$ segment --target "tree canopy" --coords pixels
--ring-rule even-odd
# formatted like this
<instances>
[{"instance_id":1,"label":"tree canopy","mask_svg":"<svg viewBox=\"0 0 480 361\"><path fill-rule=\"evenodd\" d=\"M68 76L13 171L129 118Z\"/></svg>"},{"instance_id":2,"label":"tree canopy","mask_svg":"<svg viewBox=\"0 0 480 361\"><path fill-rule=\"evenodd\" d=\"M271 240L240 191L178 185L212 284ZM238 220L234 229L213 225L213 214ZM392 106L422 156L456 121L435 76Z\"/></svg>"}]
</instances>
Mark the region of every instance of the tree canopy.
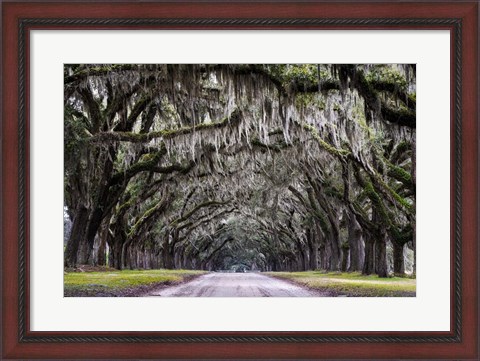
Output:
<instances>
[{"instance_id":1,"label":"tree canopy","mask_svg":"<svg viewBox=\"0 0 480 361\"><path fill-rule=\"evenodd\" d=\"M415 179L416 65L284 64L69 64L64 66L65 179L65 220L72 223L66 228L65 267L88 263L122 268L157 268L299 270L315 269L360 271L385 277L391 272L404 274L407 249L415 251Z\"/></svg>"}]
</instances>

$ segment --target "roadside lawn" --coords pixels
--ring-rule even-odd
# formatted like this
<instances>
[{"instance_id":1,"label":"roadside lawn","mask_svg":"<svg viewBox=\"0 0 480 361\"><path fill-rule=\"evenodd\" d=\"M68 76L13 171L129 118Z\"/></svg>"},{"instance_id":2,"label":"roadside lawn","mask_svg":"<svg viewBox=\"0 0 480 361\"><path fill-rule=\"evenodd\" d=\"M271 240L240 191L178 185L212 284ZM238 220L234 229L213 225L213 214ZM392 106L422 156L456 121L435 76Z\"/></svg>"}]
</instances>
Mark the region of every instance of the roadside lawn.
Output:
<instances>
[{"instance_id":1,"label":"roadside lawn","mask_svg":"<svg viewBox=\"0 0 480 361\"><path fill-rule=\"evenodd\" d=\"M365 276L358 272L346 273L310 271L304 272L268 272L267 274L274 277L290 280L296 283L325 292L329 292L334 296L363 297L415 297L416 293L416 279L398 277L380 278L376 275Z\"/></svg>"},{"instance_id":2,"label":"roadside lawn","mask_svg":"<svg viewBox=\"0 0 480 361\"><path fill-rule=\"evenodd\" d=\"M158 270L116 270L108 269L103 271L85 272L64 272L64 297L131 297L142 296L153 289L163 285L170 285L183 282L205 273L204 271L181 270L166 270L162 269Z\"/></svg>"}]
</instances>

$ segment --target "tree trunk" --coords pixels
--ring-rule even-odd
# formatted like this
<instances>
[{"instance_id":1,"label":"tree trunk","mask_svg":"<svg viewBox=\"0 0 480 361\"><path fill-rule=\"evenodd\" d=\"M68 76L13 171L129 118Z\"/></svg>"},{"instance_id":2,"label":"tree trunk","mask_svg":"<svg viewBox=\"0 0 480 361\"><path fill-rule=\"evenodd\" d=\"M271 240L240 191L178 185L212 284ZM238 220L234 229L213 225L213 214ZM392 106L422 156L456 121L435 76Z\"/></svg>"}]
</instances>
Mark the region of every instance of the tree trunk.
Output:
<instances>
[{"instance_id":1,"label":"tree trunk","mask_svg":"<svg viewBox=\"0 0 480 361\"><path fill-rule=\"evenodd\" d=\"M182 267L181 257L182 251L181 247L177 247L174 251L174 269L181 269Z\"/></svg>"},{"instance_id":2,"label":"tree trunk","mask_svg":"<svg viewBox=\"0 0 480 361\"><path fill-rule=\"evenodd\" d=\"M88 243L85 237L80 241L80 243L79 248L77 254L77 264L84 264L84 265L88 264L93 265L93 247L91 248Z\"/></svg>"},{"instance_id":3,"label":"tree trunk","mask_svg":"<svg viewBox=\"0 0 480 361\"><path fill-rule=\"evenodd\" d=\"M167 237L167 241L165 242L165 246L163 252L164 265L165 269L173 269L174 267L174 257L171 251L170 246L168 243L168 235Z\"/></svg>"},{"instance_id":4,"label":"tree trunk","mask_svg":"<svg viewBox=\"0 0 480 361\"><path fill-rule=\"evenodd\" d=\"M122 242L116 239L109 243L110 250L109 255L109 266L119 270L123 269L122 268L121 256L122 254Z\"/></svg>"},{"instance_id":5,"label":"tree trunk","mask_svg":"<svg viewBox=\"0 0 480 361\"><path fill-rule=\"evenodd\" d=\"M384 278L388 276L388 268L386 252L386 238L384 234L382 234L376 239L375 246L375 260L376 272L379 276Z\"/></svg>"},{"instance_id":6,"label":"tree trunk","mask_svg":"<svg viewBox=\"0 0 480 361\"><path fill-rule=\"evenodd\" d=\"M316 243L312 243L314 244L310 244L310 263L309 268L310 270L314 270L318 269L318 248Z\"/></svg>"},{"instance_id":7,"label":"tree trunk","mask_svg":"<svg viewBox=\"0 0 480 361\"><path fill-rule=\"evenodd\" d=\"M392 241L393 247L394 274L397 275L402 276L405 274L404 253L404 244L400 244L394 241L393 243Z\"/></svg>"},{"instance_id":8,"label":"tree trunk","mask_svg":"<svg viewBox=\"0 0 480 361\"><path fill-rule=\"evenodd\" d=\"M108 234L107 241L110 248L109 257L109 266L120 270L123 269L124 260L123 259L123 248L126 241L127 236L124 231L123 217L119 216L116 220L115 223L111 226L112 232L109 231Z\"/></svg>"},{"instance_id":9,"label":"tree trunk","mask_svg":"<svg viewBox=\"0 0 480 361\"><path fill-rule=\"evenodd\" d=\"M414 220L412 225L413 229L413 254L414 252L413 259L413 271L412 275L415 276L416 274L416 220Z\"/></svg>"},{"instance_id":10,"label":"tree trunk","mask_svg":"<svg viewBox=\"0 0 480 361\"><path fill-rule=\"evenodd\" d=\"M77 207L73 221L70 237L67 243L65 253L65 257L64 261L65 267L75 267L77 264L77 253L79 249L81 242L85 239L89 213L87 208L82 205Z\"/></svg>"},{"instance_id":11,"label":"tree trunk","mask_svg":"<svg viewBox=\"0 0 480 361\"><path fill-rule=\"evenodd\" d=\"M93 211L90 217L87 229L86 237L87 245L90 249L90 253L93 253L94 240L97 233L107 212L107 203L110 195L117 201L122 192L118 191L116 195L110 194L110 187L108 183L113 170L113 159L115 159L116 149L113 145L108 148L109 157L99 157L99 160L103 162L102 166L103 172L98 191L98 196L94 204Z\"/></svg>"},{"instance_id":12,"label":"tree trunk","mask_svg":"<svg viewBox=\"0 0 480 361\"><path fill-rule=\"evenodd\" d=\"M310 256L308 247L305 244L303 247L302 245L303 263L302 262L303 269L301 270L305 271L309 269L310 260Z\"/></svg>"},{"instance_id":13,"label":"tree trunk","mask_svg":"<svg viewBox=\"0 0 480 361\"><path fill-rule=\"evenodd\" d=\"M123 242L121 248L121 269L127 268L128 260L128 246L127 242Z\"/></svg>"},{"instance_id":14,"label":"tree trunk","mask_svg":"<svg viewBox=\"0 0 480 361\"><path fill-rule=\"evenodd\" d=\"M316 270L318 267L318 244L316 238L316 234L315 230L307 229L307 237L310 256L309 259L309 269L312 270Z\"/></svg>"},{"instance_id":15,"label":"tree trunk","mask_svg":"<svg viewBox=\"0 0 480 361\"><path fill-rule=\"evenodd\" d=\"M330 239L330 256L328 268L333 271L338 271L340 266L341 256L341 249L340 251L339 243L338 232L334 232L334 233Z\"/></svg>"},{"instance_id":16,"label":"tree trunk","mask_svg":"<svg viewBox=\"0 0 480 361\"><path fill-rule=\"evenodd\" d=\"M186 269L194 269L193 261L192 260L189 256L185 256L184 267Z\"/></svg>"},{"instance_id":17,"label":"tree trunk","mask_svg":"<svg viewBox=\"0 0 480 361\"><path fill-rule=\"evenodd\" d=\"M348 246L344 247L342 247L342 253L341 270L342 272L346 272L347 270L349 257L350 255Z\"/></svg>"},{"instance_id":18,"label":"tree trunk","mask_svg":"<svg viewBox=\"0 0 480 361\"><path fill-rule=\"evenodd\" d=\"M341 256L340 241L340 234L337 222L333 217L334 216L329 215L328 217L330 225L331 233L329 238L330 242L330 257L328 269L334 271L339 271L341 264L341 260L342 254Z\"/></svg>"},{"instance_id":19,"label":"tree trunk","mask_svg":"<svg viewBox=\"0 0 480 361\"><path fill-rule=\"evenodd\" d=\"M362 272L362 274L367 275L373 274L375 271L375 242L369 234L365 239L365 258L363 267Z\"/></svg>"},{"instance_id":20,"label":"tree trunk","mask_svg":"<svg viewBox=\"0 0 480 361\"><path fill-rule=\"evenodd\" d=\"M278 262L276 259L274 259L271 264L271 270L274 272L279 271Z\"/></svg>"},{"instance_id":21,"label":"tree trunk","mask_svg":"<svg viewBox=\"0 0 480 361\"><path fill-rule=\"evenodd\" d=\"M297 270L300 271L304 271L305 269L306 261L305 254L300 244L297 244L298 251L297 266Z\"/></svg>"},{"instance_id":22,"label":"tree trunk","mask_svg":"<svg viewBox=\"0 0 480 361\"><path fill-rule=\"evenodd\" d=\"M416 187L416 143L415 139L413 139L412 144L412 157L411 155L412 163L411 172L413 185ZM417 275L416 274L416 215L414 215L413 218L412 222L413 238L413 250L414 254L413 261L413 276ZM416 197L413 197L413 207L416 208Z\"/></svg>"},{"instance_id":23,"label":"tree trunk","mask_svg":"<svg viewBox=\"0 0 480 361\"><path fill-rule=\"evenodd\" d=\"M103 212L101 209L97 208L92 212L87 229L87 236L86 238L87 242L87 246L89 246L93 251L93 248L95 237L102 222L103 218Z\"/></svg>"},{"instance_id":24,"label":"tree trunk","mask_svg":"<svg viewBox=\"0 0 480 361\"><path fill-rule=\"evenodd\" d=\"M105 266L106 264L106 243L104 239L102 240L101 238L99 246L97 251L96 264L100 266Z\"/></svg>"},{"instance_id":25,"label":"tree trunk","mask_svg":"<svg viewBox=\"0 0 480 361\"><path fill-rule=\"evenodd\" d=\"M360 271L363 269L363 265L365 257L365 247L362 236L362 231L360 226L353 214L349 214L348 231L348 241L350 257L350 263L348 271L352 272L356 271Z\"/></svg>"},{"instance_id":26,"label":"tree trunk","mask_svg":"<svg viewBox=\"0 0 480 361\"><path fill-rule=\"evenodd\" d=\"M104 220L101 225L100 230L96 238L94 248L94 257L93 259L94 265L105 266L106 264L106 246L108 234L109 226L109 222Z\"/></svg>"},{"instance_id":27,"label":"tree trunk","mask_svg":"<svg viewBox=\"0 0 480 361\"><path fill-rule=\"evenodd\" d=\"M137 258L137 254L136 250L133 246L129 246L128 248L127 255L128 253L127 262L127 267L132 270L137 268L137 263L136 265Z\"/></svg>"},{"instance_id":28,"label":"tree trunk","mask_svg":"<svg viewBox=\"0 0 480 361\"><path fill-rule=\"evenodd\" d=\"M325 247L326 248L324 243L322 243L319 248L320 264L320 266L319 264L320 269L327 269L327 265L326 258L327 258L326 251Z\"/></svg>"}]
</instances>

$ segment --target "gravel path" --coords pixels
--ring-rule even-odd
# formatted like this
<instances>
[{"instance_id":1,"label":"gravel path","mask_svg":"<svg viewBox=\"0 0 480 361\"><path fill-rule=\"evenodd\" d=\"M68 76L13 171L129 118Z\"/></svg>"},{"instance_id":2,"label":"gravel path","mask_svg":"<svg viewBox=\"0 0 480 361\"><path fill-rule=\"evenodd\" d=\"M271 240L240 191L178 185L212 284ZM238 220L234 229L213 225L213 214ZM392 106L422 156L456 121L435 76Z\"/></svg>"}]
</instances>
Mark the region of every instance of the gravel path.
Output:
<instances>
[{"instance_id":1,"label":"gravel path","mask_svg":"<svg viewBox=\"0 0 480 361\"><path fill-rule=\"evenodd\" d=\"M189 282L174 286L164 288L150 293L149 296L175 297L317 297L322 296L322 294L294 284L289 282L266 276L259 273L211 273L198 277Z\"/></svg>"}]
</instances>

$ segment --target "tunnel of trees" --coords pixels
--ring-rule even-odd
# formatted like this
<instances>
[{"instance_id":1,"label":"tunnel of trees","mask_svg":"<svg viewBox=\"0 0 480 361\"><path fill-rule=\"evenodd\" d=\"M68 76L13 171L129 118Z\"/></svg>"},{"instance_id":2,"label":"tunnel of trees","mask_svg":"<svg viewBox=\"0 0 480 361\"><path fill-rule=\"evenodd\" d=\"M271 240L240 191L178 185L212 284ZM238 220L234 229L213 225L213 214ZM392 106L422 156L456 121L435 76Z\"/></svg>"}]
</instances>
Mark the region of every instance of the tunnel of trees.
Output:
<instances>
[{"instance_id":1,"label":"tunnel of trees","mask_svg":"<svg viewBox=\"0 0 480 361\"><path fill-rule=\"evenodd\" d=\"M64 66L64 228L65 232L64 261L67 269L86 264L126 269L176 268L214 270L238 269L278 271L323 270L334 271L358 271L383 277L415 271L415 171L416 65L235 64L155 65L68 64Z\"/></svg>"}]
</instances>

